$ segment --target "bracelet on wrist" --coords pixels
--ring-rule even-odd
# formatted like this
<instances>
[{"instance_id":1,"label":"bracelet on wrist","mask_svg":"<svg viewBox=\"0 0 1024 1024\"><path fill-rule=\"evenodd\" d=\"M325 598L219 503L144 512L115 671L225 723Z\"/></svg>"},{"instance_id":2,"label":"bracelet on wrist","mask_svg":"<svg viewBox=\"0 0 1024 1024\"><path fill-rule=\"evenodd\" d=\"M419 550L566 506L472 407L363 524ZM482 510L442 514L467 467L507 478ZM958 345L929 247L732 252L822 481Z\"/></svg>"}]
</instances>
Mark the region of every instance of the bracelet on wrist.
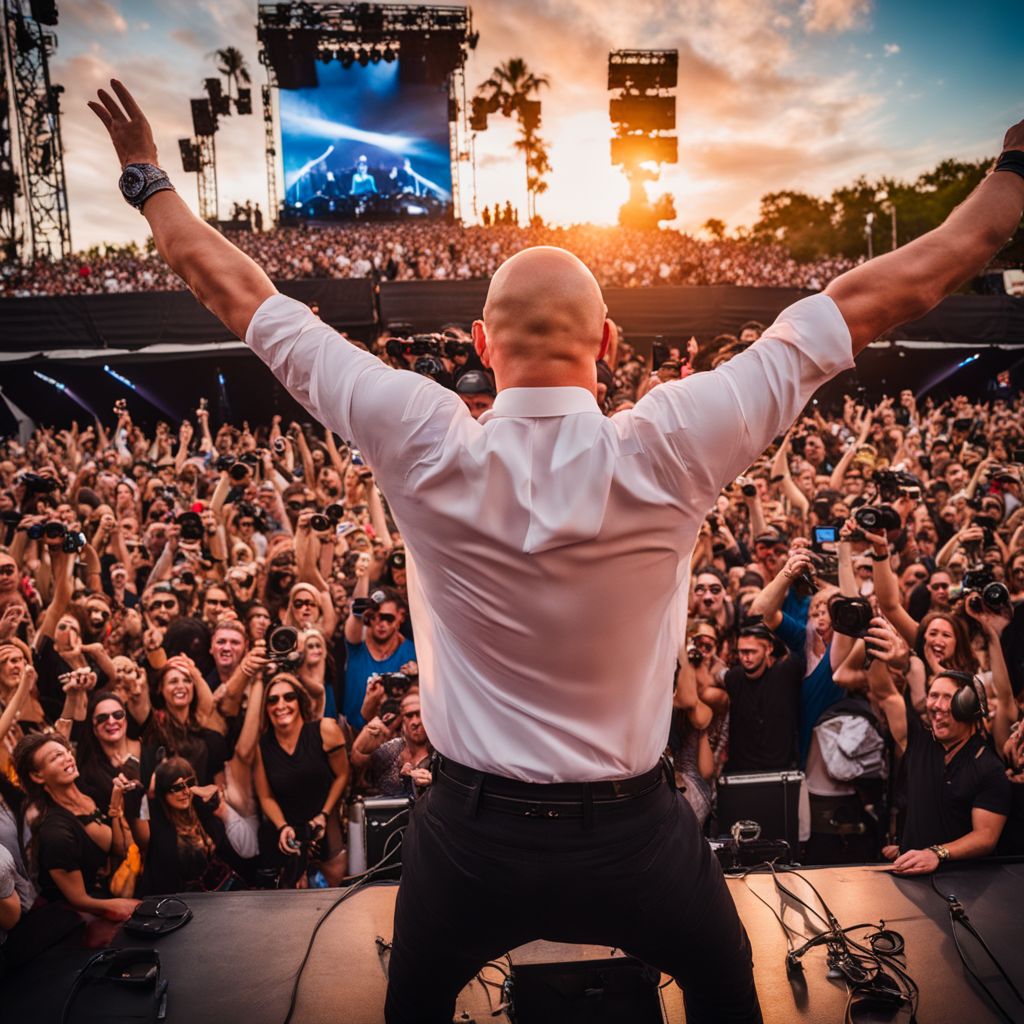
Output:
<instances>
[{"instance_id":1,"label":"bracelet on wrist","mask_svg":"<svg viewBox=\"0 0 1024 1024\"><path fill-rule=\"evenodd\" d=\"M289 826L287 821L277 828L277 834L280 835L283 830Z\"/></svg>"},{"instance_id":2,"label":"bracelet on wrist","mask_svg":"<svg viewBox=\"0 0 1024 1024\"><path fill-rule=\"evenodd\" d=\"M890 557L889 552L880 553L876 551L872 551L870 556L873 562L880 562L887 561Z\"/></svg>"},{"instance_id":3,"label":"bracelet on wrist","mask_svg":"<svg viewBox=\"0 0 1024 1024\"><path fill-rule=\"evenodd\" d=\"M1024 179L1024 150L1007 150L1001 154L996 163L994 171L1009 171L1016 174Z\"/></svg>"}]
</instances>

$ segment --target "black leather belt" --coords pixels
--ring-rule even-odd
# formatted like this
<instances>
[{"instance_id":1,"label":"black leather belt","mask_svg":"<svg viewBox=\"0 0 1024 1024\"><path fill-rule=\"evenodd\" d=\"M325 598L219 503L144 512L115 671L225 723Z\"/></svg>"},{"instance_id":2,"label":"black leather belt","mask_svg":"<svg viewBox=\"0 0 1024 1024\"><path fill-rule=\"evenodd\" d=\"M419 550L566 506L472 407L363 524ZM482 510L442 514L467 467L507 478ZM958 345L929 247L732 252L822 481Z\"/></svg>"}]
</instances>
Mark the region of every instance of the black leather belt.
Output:
<instances>
[{"instance_id":1,"label":"black leather belt","mask_svg":"<svg viewBox=\"0 0 1024 1024\"><path fill-rule=\"evenodd\" d=\"M507 813L534 818L588 818L594 805L616 804L648 794L658 787L667 778L665 764L661 761L646 773L628 779L585 783L534 783L520 781L470 768L438 754L434 769L435 785L456 787L473 799L475 805Z\"/></svg>"}]
</instances>

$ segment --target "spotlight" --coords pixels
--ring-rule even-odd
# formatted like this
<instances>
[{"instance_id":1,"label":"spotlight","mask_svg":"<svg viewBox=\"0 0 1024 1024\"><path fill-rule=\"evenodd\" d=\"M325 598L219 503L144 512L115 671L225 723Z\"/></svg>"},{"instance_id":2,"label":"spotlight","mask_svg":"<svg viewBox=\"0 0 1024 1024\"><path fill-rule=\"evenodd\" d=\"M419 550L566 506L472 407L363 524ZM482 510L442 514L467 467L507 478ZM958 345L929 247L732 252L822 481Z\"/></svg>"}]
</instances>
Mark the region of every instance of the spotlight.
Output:
<instances>
[{"instance_id":1,"label":"spotlight","mask_svg":"<svg viewBox=\"0 0 1024 1024\"><path fill-rule=\"evenodd\" d=\"M108 364L103 364L103 370L120 383L131 390L137 390L135 384L126 377L111 368Z\"/></svg>"},{"instance_id":2,"label":"spotlight","mask_svg":"<svg viewBox=\"0 0 1024 1024\"><path fill-rule=\"evenodd\" d=\"M61 392L67 392L67 386L53 378L46 375L37 370L33 370L33 374L38 378L49 384Z\"/></svg>"},{"instance_id":3,"label":"spotlight","mask_svg":"<svg viewBox=\"0 0 1024 1024\"><path fill-rule=\"evenodd\" d=\"M357 56L357 60L361 67L365 67L368 65L370 57L368 52L364 49L360 49Z\"/></svg>"}]
</instances>

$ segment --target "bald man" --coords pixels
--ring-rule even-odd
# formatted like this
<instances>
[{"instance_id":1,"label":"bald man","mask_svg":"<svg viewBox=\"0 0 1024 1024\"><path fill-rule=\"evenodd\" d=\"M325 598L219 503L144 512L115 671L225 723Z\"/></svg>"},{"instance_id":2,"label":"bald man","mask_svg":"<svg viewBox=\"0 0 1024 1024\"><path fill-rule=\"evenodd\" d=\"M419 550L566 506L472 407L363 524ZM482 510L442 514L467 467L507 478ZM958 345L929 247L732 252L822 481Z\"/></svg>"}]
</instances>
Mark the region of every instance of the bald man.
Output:
<instances>
[{"instance_id":1,"label":"bald man","mask_svg":"<svg viewBox=\"0 0 1024 1024\"><path fill-rule=\"evenodd\" d=\"M416 627L423 722L440 756L426 797L418 801L405 836L385 1013L388 1024L450 1024L458 994L484 962L537 937L621 948L671 975L683 986L689 1022L760 1021L749 944L716 863L690 809L658 762L668 736L673 670L684 635L689 562L699 527L718 492L789 426L815 390L884 329L922 314L985 264L1018 225L1024 204L1024 153L1009 154L941 228L834 281L824 293L793 305L746 351L715 371L660 385L630 409L606 419L597 408L595 363L609 343L611 329L598 283L576 256L555 248L527 249L496 272L472 339L484 365L493 370L498 393L492 410L475 420L456 394L419 375L394 370L345 341L301 304L280 295L257 265L190 213L161 173L148 123L123 85L89 105L107 127L122 163L125 198L144 210L161 255L214 313L247 342L314 417L361 448L381 483L406 542L409 598ZM1005 149L1024 149L1024 123L1009 130Z\"/></svg>"}]
</instances>

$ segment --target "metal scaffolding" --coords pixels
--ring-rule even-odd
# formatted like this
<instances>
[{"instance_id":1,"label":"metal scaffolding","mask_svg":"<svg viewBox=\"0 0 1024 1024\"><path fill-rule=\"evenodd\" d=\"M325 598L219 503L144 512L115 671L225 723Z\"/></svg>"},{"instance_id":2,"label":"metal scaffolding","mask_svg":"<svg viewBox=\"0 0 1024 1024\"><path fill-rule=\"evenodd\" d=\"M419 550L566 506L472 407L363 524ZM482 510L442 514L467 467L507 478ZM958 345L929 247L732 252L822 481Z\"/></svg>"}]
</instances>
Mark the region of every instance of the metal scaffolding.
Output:
<instances>
[{"instance_id":1,"label":"metal scaffolding","mask_svg":"<svg viewBox=\"0 0 1024 1024\"><path fill-rule=\"evenodd\" d=\"M262 86L262 100L265 137L265 147L268 203L267 216L270 222L277 221L280 201L277 185L277 148L273 104L273 69L267 66L268 83Z\"/></svg>"},{"instance_id":2,"label":"metal scaffolding","mask_svg":"<svg viewBox=\"0 0 1024 1024\"><path fill-rule=\"evenodd\" d=\"M196 139L199 155L199 168L197 179L199 214L204 221L216 223L219 218L218 190L216 164L215 135L198 135Z\"/></svg>"},{"instance_id":3,"label":"metal scaffolding","mask_svg":"<svg viewBox=\"0 0 1024 1024\"><path fill-rule=\"evenodd\" d=\"M14 206L19 180L27 224L21 231L22 256L61 258L71 255L71 244L67 194L60 126L60 96L64 87L50 83L49 59L56 47L56 37L32 17L30 5L21 0L4 0L4 47L5 99L15 113L17 131L17 150L13 144L9 114L5 130L0 126L0 149L7 143L10 147L11 172L20 163L20 175L0 179L11 194L0 199L0 245L7 242L5 219ZM25 240L30 243L31 253L25 251ZM16 229L12 217L10 238ZM0 156L0 176L4 169Z\"/></svg>"}]
</instances>

